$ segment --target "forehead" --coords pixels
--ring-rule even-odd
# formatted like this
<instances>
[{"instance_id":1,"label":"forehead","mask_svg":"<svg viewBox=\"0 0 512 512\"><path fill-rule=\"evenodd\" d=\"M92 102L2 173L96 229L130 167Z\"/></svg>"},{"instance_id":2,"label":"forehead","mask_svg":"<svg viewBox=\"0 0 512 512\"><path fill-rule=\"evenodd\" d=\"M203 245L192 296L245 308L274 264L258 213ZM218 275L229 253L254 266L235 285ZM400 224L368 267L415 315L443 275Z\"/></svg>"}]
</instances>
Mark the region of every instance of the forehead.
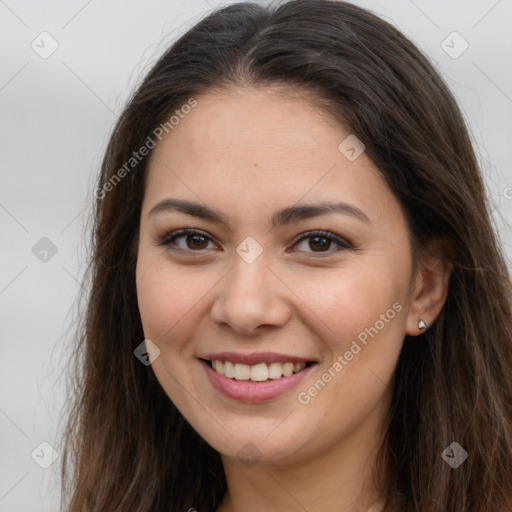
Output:
<instances>
[{"instance_id":1,"label":"forehead","mask_svg":"<svg viewBox=\"0 0 512 512\"><path fill-rule=\"evenodd\" d=\"M381 208L396 208L396 202L378 170L364 153L352 162L338 148L351 132L317 107L306 94L301 95L295 90L275 88L234 88L229 90L213 91L196 97L197 104L157 145L150 156L146 194L154 203L169 194L227 204L235 208L254 205L285 206L307 198L309 202L316 199L343 200L372 205L377 202Z\"/></svg>"},{"instance_id":2,"label":"forehead","mask_svg":"<svg viewBox=\"0 0 512 512\"><path fill-rule=\"evenodd\" d=\"M212 152L235 151L248 151L247 157L253 157L255 152L282 152L284 156L291 157L288 151L310 152L323 146L327 148L339 138L341 127L332 120L309 100L307 96L296 91L274 86L267 88L254 88L250 87L211 91L197 98L197 105L191 113L184 117L173 131L176 145L186 140L189 144L185 149L203 154L205 149ZM332 126L333 135L334 140L327 136L326 126Z\"/></svg>"}]
</instances>

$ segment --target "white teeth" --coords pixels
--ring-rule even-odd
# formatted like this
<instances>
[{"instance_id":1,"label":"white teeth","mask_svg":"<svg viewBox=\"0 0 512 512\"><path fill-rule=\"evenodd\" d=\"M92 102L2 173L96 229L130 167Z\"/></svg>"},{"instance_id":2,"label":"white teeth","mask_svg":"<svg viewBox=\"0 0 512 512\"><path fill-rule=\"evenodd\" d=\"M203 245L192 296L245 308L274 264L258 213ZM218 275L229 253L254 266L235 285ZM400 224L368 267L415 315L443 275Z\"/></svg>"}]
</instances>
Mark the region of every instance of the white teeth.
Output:
<instances>
[{"instance_id":1,"label":"white teeth","mask_svg":"<svg viewBox=\"0 0 512 512\"><path fill-rule=\"evenodd\" d=\"M251 367L248 365L237 363L234 366L234 378L237 380L249 380L251 376Z\"/></svg>"},{"instance_id":2,"label":"white teeth","mask_svg":"<svg viewBox=\"0 0 512 512\"><path fill-rule=\"evenodd\" d=\"M229 361L212 360L212 367L216 372L229 378L233 378L237 380L249 380L257 382L261 382L271 379L277 379L283 376L287 377L304 369L306 366L306 362L292 363L293 362L281 363L273 362L268 364L262 363L253 366L239 363L233 363Z\"/></svg>"},{"instance_id":3,"label":"white teeth","mask_svg":"<svg viewBox=\"0 0 512 512\"><path fill-rule=\"evenodd\" d=\"M262 364L255 365L250 367L250 379L254 381L264 381L268 379L268 368L266 364L262 363Z\"/></svg>"},{"instance_id":4,"label":"white teeth","mask_svg":"<svg viewBox=\"0 0 512 512\"><path fill-rule=\"evenodd\" d=\"M224 375L229 378L234 378L234 364L228 361L227 361L225 362L224 363ZM217 371L220 373L221 373L218 369Z\"/></svg>"},{"instance_id":5,"label":"white teeth","mask_svg":"<svg viewBox=\"0 0 512 512\"><path fill-rule=\"evenodd\" d=\"M281 377L282 375L282 364L273 362L268 365L268 377L271 379L276 379Z\"/></svg>"},{"instance_id":6,"label":"white teeth","mask_svg":"<svg viewBox=\"0 0 512 512\"><path fill-rule=\"evenodd\" d=\"M283 374L285 377L288 376L292 375L294 370L294 363L290 363L292 362L283 364Z\"/></svg>"}]
</instances>

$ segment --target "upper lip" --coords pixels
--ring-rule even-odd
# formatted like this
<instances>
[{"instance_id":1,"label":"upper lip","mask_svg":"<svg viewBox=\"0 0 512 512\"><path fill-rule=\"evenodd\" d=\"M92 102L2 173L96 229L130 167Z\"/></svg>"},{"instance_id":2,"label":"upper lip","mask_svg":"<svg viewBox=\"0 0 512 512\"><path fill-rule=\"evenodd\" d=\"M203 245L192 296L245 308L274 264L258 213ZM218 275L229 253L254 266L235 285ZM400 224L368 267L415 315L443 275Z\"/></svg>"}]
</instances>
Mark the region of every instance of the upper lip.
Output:
<instances>
[{"instance_id":1,"label":"upper lip","mask_svg":"<svg viewBox=\"0 0 512 512\"><path fill-rule=\"evenodd\" d=\"M317 362L312 359L289 355L269 352L245 354L233 352L222 352L220 353L216 353L208 354L199 358L208 360L229 361L235 363L239 363L249 365L251 366L263 363L271 363L273 362L282 363L293 362L291 363L308 362Z\"/></svg>"}]
</instances>

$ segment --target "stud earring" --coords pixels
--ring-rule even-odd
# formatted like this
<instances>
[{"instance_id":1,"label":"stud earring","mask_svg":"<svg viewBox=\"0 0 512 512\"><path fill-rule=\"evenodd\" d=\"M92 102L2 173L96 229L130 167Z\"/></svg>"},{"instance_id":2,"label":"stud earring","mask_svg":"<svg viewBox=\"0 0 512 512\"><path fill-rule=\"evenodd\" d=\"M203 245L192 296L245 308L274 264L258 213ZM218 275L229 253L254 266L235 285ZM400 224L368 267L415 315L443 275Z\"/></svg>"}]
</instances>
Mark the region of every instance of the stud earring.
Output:
<instances>
[{"instance_id":1,"label":"stud earring","mask_svg":"<svg viewBox=\"0 0 512 512\"><path fill-rule=\"evenodd\" d=\"M418 324L418 328L421 330L423 330L427 328L427 326L425 322L421 319L420 319Z\"/></svg>"}]
</instances>

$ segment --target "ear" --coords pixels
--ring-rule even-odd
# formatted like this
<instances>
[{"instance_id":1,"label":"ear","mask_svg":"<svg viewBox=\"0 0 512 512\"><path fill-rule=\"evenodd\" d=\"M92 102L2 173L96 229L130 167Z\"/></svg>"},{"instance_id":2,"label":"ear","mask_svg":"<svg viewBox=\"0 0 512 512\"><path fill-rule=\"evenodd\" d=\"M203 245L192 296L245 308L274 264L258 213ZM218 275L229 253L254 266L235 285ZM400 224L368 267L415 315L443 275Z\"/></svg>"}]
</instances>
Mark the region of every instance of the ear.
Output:
<instances>
[{"instance_id":1,"label":"ear","mask_svg":"<svg viewBox=\"0 0 512 512\"><path fill-rule=\"evenodd\" d=\"M406 325L406 335L417 336L425 331L419 327L419 323L422 319L427 327L431 326L440 313L448 294L449 282L455 256L455 252L451 244L445 239L436 239L423 251L418 262L416 274L413 278L410 299L410 305Z\"/></svg>"}]
</instances>

